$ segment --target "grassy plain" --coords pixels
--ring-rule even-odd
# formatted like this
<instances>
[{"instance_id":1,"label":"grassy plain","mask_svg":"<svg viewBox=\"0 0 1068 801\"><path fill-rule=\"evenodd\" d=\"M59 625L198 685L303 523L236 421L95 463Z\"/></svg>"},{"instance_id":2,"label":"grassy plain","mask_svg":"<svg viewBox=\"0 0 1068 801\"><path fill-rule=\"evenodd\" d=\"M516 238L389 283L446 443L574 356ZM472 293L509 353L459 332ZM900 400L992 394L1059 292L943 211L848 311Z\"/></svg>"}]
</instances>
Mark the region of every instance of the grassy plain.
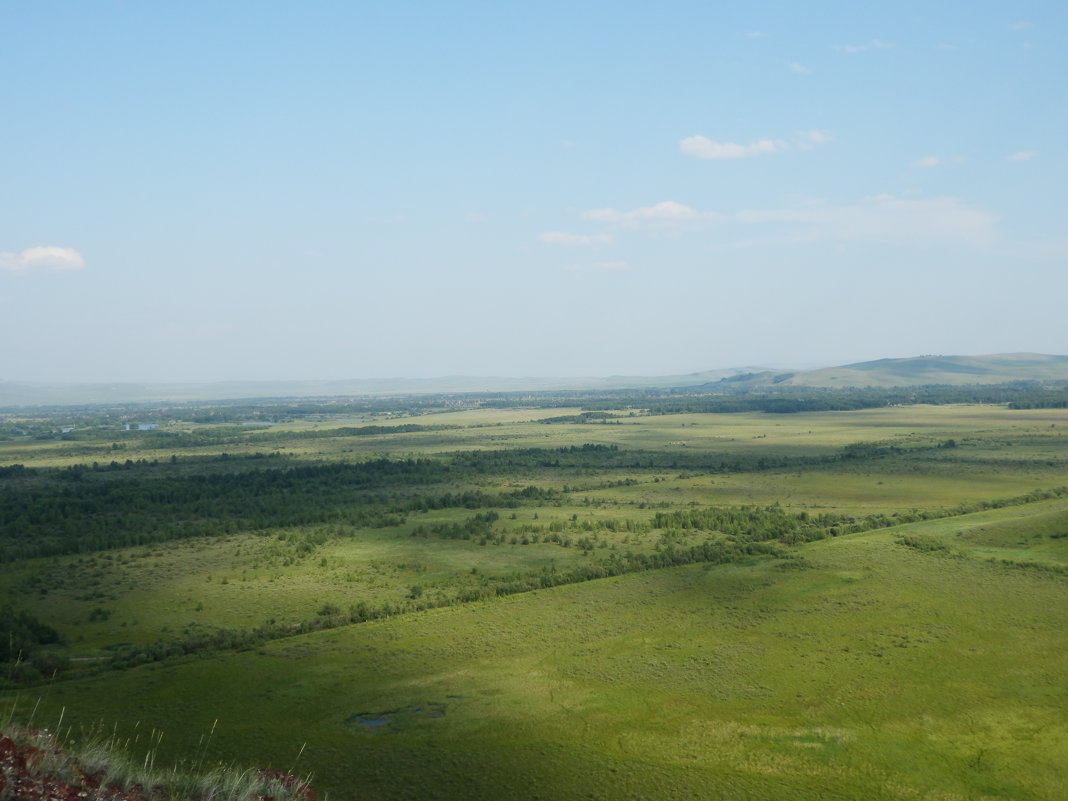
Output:
<instances>
[{"instance_id":1,"label":"grassy plain","mask_svg":"<svg viewBox=\"0 0 1068 801\"><path fill-rule=\"evenodd\" d=\"M212 749L219 758L311 771L330 798L971 799L1061 799L1068 754L1068 498L1052 498L791 545L782 558L755 556L727 565L697 564L640 572L416 612L263 643L251 650L192 656L54 682L19 692L22 706L41 696L42 720L105 721L165 729L164 754L194 752L217 719ZM399 525L367 528L329 523L262 528L120 549L0 563L0 595L58 627L73 657L88 667L112 646L194 631L313 619L326 606L403 604L414 595L445 602L487 580L569 569L628 552L646 554L723 537L715 531L658 529L656 513L728 505L778 505L792 515L946 515L956 506L1015 497L1068 484L1068 410L1011 411L999 406L911 406L838 413L627 416L601 423L539 423L577 410L477 410L411 418L436 430L324 438L328 420L246 432L230 441L175 450L135 431L108 441L0 443L0 463L53 468L114 459L174 461L174 471L207 469L189 457L278 451L284 464L356 462L381 456L442 458L459 451L572 448L594 443L645 456L617 465L539 463L449 476L441 487L404 487L409 496L468 489L500 494L536 485L555 494L496 509L492 539L453 539L426 532L487 511L460 507L408 511ZM118 474L99 473L84 480L118 481Z\"/></svg>"}]
</instances>

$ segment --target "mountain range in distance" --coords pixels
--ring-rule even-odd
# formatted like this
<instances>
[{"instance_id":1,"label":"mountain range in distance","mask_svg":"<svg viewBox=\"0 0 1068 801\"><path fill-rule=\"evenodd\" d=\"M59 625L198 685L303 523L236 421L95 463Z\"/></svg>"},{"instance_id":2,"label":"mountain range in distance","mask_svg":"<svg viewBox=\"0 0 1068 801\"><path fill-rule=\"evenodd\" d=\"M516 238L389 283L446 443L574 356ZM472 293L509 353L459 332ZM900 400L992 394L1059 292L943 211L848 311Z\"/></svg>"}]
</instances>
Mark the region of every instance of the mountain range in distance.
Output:
<instances>
[{"instance_id":1,"label":"mountain range in distance","mask_svg":"<svg viewBox=\"0 0 1068 801\"><path fill-rule=\"evenodd\" d=\"M783 370L761 367L738 367L667 376L620 376L581 378L524 378L456 376L420 379L394 378L305 381L236 381L201 383L44 383L0 381L0 406L57 405L316 397L505 392L584 391L610 391L632 389L684 389L697 392L760 391L791 387L820 389L881 388L932 385L1000 384L1018 381L1068 381L1068 356L1030 353L1013 353L978 356L927 355L907 358L889 358L810 370Z\"/></svg>"}]
</instances>

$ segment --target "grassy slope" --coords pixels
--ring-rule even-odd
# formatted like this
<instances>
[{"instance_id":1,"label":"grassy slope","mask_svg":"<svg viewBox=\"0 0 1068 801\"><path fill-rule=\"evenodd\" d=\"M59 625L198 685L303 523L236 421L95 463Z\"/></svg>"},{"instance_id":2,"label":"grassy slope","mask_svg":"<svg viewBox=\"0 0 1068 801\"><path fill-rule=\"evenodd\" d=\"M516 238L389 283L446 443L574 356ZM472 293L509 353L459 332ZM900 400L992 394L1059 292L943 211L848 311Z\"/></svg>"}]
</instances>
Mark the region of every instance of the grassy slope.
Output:
<instances>
[{"instance_id":1,"label":"grassy slope","mask_svg":"<svg viewBox=\"0 0 1068 801\"><path fill-rule=\"evenodd\" d=\"M64 705L82 717L154 721L179 748L190 748L218 717L216 744L226 758L258 754L285 768L306 739L303 768L315 771L318 786L341 798L611 798L935 798L1058 799L1068 751L1066 578L989 562L940 521L903 527L907 534L951 538L958 554L905 547L892 530L814 543L801 549L808 569L785 569L780 563L684 568L603 580L277 642L257 652L141 669L50 689L48 709ZM1022 522L1019 509L985 513L956 526L960 531L1016 531ZM377 730L354 721L353 715L398 713ZM1039 505L1038 520L1065 519L1064 503Z\"/></svg>"},{"instance_id":2,"label":"grassy slope","mask_svg":"<svg viewBox=\"0 0 1068 801\"><path fill-rule=\"evenodd\" d=\"M966 384L992 384L1026 380L1068 380L1068 357L1028 353L1015 353L984 356L925 356L871 361L797 373L781 383L790 386L827 387L888 387L933 384L961 385Z\"/></svg>"}]
</instances>

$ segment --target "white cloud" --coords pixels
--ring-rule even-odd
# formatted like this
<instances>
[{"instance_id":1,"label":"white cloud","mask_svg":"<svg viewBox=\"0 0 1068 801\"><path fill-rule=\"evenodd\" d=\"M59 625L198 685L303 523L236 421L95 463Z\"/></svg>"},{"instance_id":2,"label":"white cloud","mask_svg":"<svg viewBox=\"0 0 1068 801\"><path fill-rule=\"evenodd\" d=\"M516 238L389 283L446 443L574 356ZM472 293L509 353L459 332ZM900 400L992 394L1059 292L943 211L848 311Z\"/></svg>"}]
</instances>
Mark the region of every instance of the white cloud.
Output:
<instances>
[{"instance_id":1,"label":"white cloud","mask_svg":"<svg viewBox=\"0 0 1068 801\"><path fill-rule=\"evenodd\" d=\"M625 272L631 269L629 263L624 261L608 261L588 264L568 265L564 269L575 272Z\"/></svg>"},{"instance_id":2,"label":"white cloud","mask_svg":"<svg viewBox=\"0 0 1068 801\"><path fill-rule=\"evenodd\" d=\"M1036 151L1019 151L1007 157L1008 160L1013 161L1027 161L1035 158L1039 155Z\"/></svg>"},{"instance_id":3,"label":"white cloud","mask_svg":"<svg viewBox=\"0 0 1068 801\"><path fill-rule=\"evenodd\" d=\"M1010 27L1014 30L1026 30L1032 28L1033 26L1031 22L1026 20L1020 20L1011 24Z\"/></svg>"},{"instance_id":4,"label":"white cloud","mask_svg":"<svg viewBox=\"0 0 1068 801\"><path fill-rule=\"evenodd\" d=\"M548 244L565 245L576 245L583 246L607 244L612 241L612 237L608 235L582 235L572 234L556 231L543 232L539 237L539 240Z\"/></svg>"},{"instance_id":5,"label":"white cloud","mask_svg":"<svg viewBox=\"0 0 1068 801\"><path fill-rule=\"evenodd\" d=\"M608 208L590 210L582 213L582 219L602 222L615 223L634 226L644 224L666 224L695 221L703 218L714 217L714 214L701 213L690 207L674 201L662 201L651 206L643 207L629 211L620 211Z\"/></svg>"},{"instance_id":6,"label":"white cloud","mask_svg":"<svg viewBox=\"0 0 1068 801\"><path fill-rule=\"evenodd\" d=\"M69 271L82 269L85 265L83 257L76 251L72 249L53 246L39 246L29 248L17 253L0 253L0 270L4 270L16 272L29 272L37 270Z\"/></svg>"},{"instance_id":7,"label":"white cloud","mask_svg":"<svg viewBox=\"0 0 1068 801\"><path fill-rule=\"evenodd\" d=\"M796 73L805 75L812 74L813 70L805 66L798 62L794 61L795 62L788 62L787 67L792 71Z\"/></svg>"},{"instance_id":8,"label":"white cloud","mask_svg":"<svg viewBox=\"0 0 1068 801\"><path fill-rule=\"evenodd\" d=\"M831 137L827 132L814 129L797 134L791 142L780 140L764 139L745 145L730 142L722 143L697 135L681 140L679 148L684 155L707 160L718 160L739 159L794 150L808 150L818 145L831 141Z\"/></svg>"},{"instance_id":9,"label":"white cloud","mask_svg":"<svg viewBox=\"0 0 1068 801\"><path fill-rule=\"evenodd\" d=\"M930 155L919 159L913 163L915 166L927 168L932 168L943 164L942 159L936 156Z\"/></svg>"},{"instance_id":10,"label":"white cloud","mask_svg":"<svg viewBox=\"0 0 1068 801\"><path fill-rule=\"evenodd\" d=\"M714 160L739 159L778 152L789 148L786 143L769 139L764 139L745 145L733 143L720 143L699 135L683 139L680 143L680 151L685 155L701 159Z\"/></svg>"},{"instance_id":11,"label":"white cloud","mask_svg":"<svg viewBox=\"0 0 1068 801\"><path fill-rule=\"evenodd\" d=\"M818 145L827 143L832 140L830 134L824 131L814 129L800 133L795 139L795 147L799 150L808 150Z\"/></svg>"},{"instance_id":12,"label":"white cloud","mask_svg":"<svg viewBox=\"0 0 1068 801\"><path fill-rule=\"evenodd\" d=\"M834 49L842 53L855 54L875 50L888 49L894 47L892 43L887 43L877 39L873 39L864 44L854 45L852 44L835 46Z\"/></svg>"}]
</instances>

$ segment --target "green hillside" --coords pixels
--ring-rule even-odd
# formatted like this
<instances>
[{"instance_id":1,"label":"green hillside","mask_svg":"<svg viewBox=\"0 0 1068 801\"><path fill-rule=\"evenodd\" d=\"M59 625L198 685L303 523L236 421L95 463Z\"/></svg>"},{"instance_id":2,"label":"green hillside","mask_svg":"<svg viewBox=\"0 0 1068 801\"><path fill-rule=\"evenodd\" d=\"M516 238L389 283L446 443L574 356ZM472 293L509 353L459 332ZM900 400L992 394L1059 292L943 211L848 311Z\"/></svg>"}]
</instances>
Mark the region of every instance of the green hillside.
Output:
<instances>
[{"instance_id":1,"label":"green hillside","mask_svg":"<svg viewBox=\"0 0 1068 801\"><path fill-rule=\"evenodd\" d=\"M883 359L815 370L794 372L770 371L756 374L744 381L730 381L734 387L801 387L824 388L901 387L923 385L999 384L1020 381L1068 381L1068 356L1015 353L984 356L922 356L907 358Z\"/></svg>"}]
</instances>

